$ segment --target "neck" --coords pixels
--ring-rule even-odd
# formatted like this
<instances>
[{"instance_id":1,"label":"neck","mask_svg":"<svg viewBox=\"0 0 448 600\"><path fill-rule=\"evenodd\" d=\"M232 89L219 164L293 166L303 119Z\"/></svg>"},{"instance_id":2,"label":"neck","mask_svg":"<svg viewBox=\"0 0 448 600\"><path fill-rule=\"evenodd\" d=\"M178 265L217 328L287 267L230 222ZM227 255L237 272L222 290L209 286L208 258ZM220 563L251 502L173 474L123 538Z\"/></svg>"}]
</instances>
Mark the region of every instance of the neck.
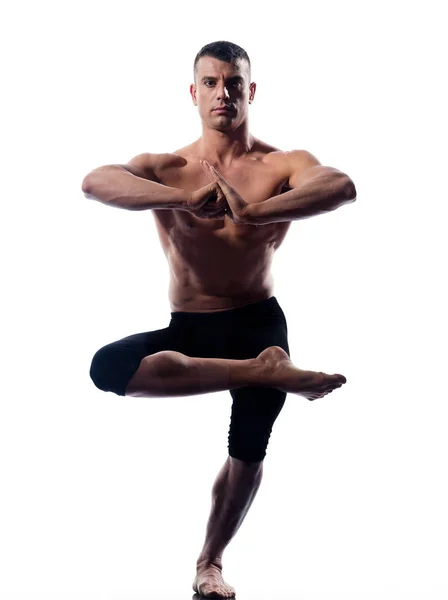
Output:
<instances>
[{"instance_id":1,"label":"neck","mask_svg":"<svg viewBox=\"0 0 448 600\"><path fill-rule=\"evenodd\" d=\"M203 131L202 136L198 141L198 149L201 157L207 160L216 166L228 167L235 160L247 154L254 144L254 138L249 132L248 122L246 120L239 128L234 131L225 132L209 128L203 126Z\"/></svg>"}]
</instances>

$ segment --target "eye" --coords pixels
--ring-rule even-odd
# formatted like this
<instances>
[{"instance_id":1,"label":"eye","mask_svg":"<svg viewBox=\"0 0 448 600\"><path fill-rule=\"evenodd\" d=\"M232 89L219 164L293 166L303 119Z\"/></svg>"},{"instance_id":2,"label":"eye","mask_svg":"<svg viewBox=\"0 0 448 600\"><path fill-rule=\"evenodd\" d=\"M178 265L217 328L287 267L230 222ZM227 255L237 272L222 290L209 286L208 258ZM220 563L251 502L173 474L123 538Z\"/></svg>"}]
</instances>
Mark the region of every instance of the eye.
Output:
<instances>
[{"instance_id":1,"label":"eye","mask_svg":"<svg viewBox=\"0 0 448 600\"><path fill-rule=\"evenodd\" d=\"M240 86L241 84L241 82L239 81L229 82L229 87L233 87ZM208 87L210 87L208 84L214 85L215 82L211 80L207 80L203 83Z\"/></svg>"}]
</instances>

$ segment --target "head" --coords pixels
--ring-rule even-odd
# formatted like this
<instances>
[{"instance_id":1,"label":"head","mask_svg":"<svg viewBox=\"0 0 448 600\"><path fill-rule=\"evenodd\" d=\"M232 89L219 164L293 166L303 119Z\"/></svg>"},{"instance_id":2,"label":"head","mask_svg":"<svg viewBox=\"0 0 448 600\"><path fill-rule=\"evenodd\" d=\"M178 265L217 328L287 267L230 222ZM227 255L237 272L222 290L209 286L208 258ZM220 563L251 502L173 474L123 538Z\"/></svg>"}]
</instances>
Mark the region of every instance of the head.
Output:
<instances>
[{"instance_id":1,"label":"head","mask_svg":"<svg viewBox=\"0 0 448 600\"><path fill-rule=\"evenodd\" d=\"M226 131L237 129L247 118L248 106L254 99L256 84L251 81L251 66L249 57L244 49L230 42L218 41L204 46L197 55L194 62L194 79L195 83L190 86L190 91L194 105L198 107L201 119L211 128ZM219 113L215 109L221 106L230 106L231 112Z\"/></svg>"}]
</instances>

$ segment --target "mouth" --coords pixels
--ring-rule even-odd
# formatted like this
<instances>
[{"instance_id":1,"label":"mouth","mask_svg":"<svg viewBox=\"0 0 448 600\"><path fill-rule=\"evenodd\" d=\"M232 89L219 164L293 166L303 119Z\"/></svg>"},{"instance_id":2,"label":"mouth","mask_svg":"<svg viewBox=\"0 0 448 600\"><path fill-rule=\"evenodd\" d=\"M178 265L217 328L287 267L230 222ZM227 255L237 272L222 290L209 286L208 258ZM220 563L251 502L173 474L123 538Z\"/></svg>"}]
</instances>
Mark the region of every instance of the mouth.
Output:
<instances>
[{"instance_id":1,"label":"mouth","mask_svg":"<svg viewBox=\"0 0 448 600\"><path fill-rule=\"evenodd\" d=\"M230 113L235 111L232 108L228 107L219 107L213 110L215 111L212 112L225 113Z\"/></svg>"}]
</instances>

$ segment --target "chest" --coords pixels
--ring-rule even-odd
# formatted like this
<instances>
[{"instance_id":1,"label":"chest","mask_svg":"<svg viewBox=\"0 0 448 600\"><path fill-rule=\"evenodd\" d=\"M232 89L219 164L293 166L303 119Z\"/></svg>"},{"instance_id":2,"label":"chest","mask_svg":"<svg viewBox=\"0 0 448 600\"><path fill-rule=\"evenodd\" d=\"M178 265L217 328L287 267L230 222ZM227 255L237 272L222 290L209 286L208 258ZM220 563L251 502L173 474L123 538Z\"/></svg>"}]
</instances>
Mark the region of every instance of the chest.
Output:
<instances>
[{"instance_id":1,"label":"chest","mask_svg":"<svg viewBox=\"0 0 448 600\"><path fill-rule=\"evenodd\" d=\"M282 242L290 226L288 222L271 224L259 226L233 223L230 219L217 220L200 218L186 211L166 210L153 211L161 240L167 242L169 237L181 238L188 244L188 239L193 240L199 248L215 244L224 247L243 250L249 246L269 245L276 249ZM235 189L247 203L258 203L289 189L284 175L276 168L267 166L255 160L225 170L221 167L219 171L231 187ZM198 163L187 163L184 167L167 169L159 174L159 181L165 185L189 191L194 191L208 184L211 181Z\"/></svg>"},{"instance_id":2,"label":"chest","mask_svg":"<svg viewBox=\"0 0 448 600\"><path fill-rule=\"evenodd\" d=\"M267 165L258 160L247 160L243 163L237 164L225 170L221 165L218 170L230 186L235 189L248 204L261 202L270 197L280 194L282 190L286 190L287 182L283 173L273 166ZM169 169L163 173L163 184L189 191L196 190L212 182L199 164L189 162L183 168ZM210 221L191 216L198 222L203 223L206 230L210 224Z\"/></svg>"}]
</instances>

